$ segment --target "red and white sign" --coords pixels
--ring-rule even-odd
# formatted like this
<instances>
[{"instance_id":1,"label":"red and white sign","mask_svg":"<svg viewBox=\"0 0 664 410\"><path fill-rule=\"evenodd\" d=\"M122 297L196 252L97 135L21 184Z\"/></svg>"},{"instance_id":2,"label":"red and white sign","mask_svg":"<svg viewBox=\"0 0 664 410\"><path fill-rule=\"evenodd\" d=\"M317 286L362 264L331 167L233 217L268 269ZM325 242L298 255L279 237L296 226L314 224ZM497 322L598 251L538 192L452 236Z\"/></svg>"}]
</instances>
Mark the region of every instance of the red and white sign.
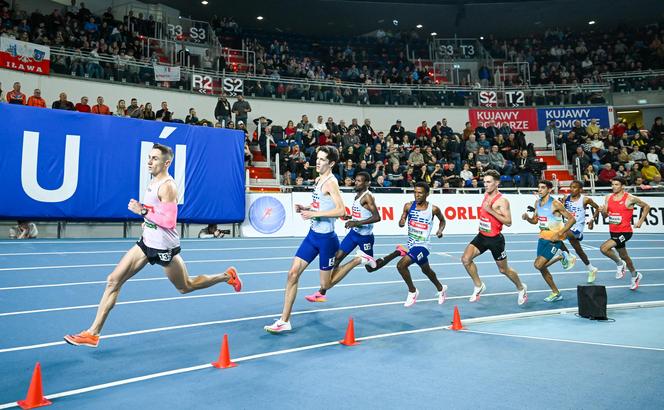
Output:
<instances>
[{"instance_id":1,"label":"red and white sign","mask_svg":"<svg viewBox=\"0 0 664 410\"><path fill-rule=\"evenodd\" d=\"M0 37L0 67L8 69L27 72L37 74L48 75L50 71L50 47L16 40L8 37Z\"/></svg>"},{"instance_id":2,"label":"red and white sign","mask_svg":"<svg viewBox=\"0 0 664 410\"><path fill-rule=\"evenodd\" d=\"M529 108L530 109L469 109L469 120L473 128L479 125L487 126L490 121L494 121L496 127L500 127L504 123L508 123L513 130L526 131L538 131L537 110Z\"/></svg>"}]
</instances>

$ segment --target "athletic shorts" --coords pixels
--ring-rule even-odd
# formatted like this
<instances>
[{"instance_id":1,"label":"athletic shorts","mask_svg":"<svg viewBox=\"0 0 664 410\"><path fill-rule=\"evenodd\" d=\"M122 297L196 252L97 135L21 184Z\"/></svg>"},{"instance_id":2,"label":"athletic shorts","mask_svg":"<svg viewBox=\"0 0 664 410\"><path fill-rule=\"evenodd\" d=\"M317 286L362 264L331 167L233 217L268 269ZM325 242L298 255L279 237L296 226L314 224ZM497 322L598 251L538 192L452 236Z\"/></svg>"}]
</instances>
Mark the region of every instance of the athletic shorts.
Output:
<instances>
[{"instance_id":1,"label":"athletic shorts","mask_svg":"<svg viewBox=\"0 0 664 410\"><path fill-rule=\"evenodd\" d=\"M310 230L298 249L295 255L301 259L305 260L307 263L311 263L318 255L319 259L319 266L320 270L331 270L334 268L336 252L339 248L339 241L335 232L325 233L326 234L317 233L312 230Z\"/></svg>"},{"instance_id":2,"label":"athletic shorts","mask_svg":"<svg viewBox=\"0 0 664 410\"><path fill-rule=\"evenodd\" d=\"M618 232L612 232L610 233L610 237L616 244L616 249L621 249L626 247L626 242L630 240L633 234L632 232L626 232L622 233Z\"/></svg>"},{"instance_id":3,"label":"athletic shorts","mask_svg":"<svg viewBox=\"0 0 664 410\"><path fill-rule=\"evenodd\" d=\"M581 231L573 230L568 231L574 236L574 238L580 242L583 240L583 232Z\"/></svg>"},{"instance_id":4,"label":"athletic shorts","mask_svg":"<svg viewBox=\"0 0 664 410\"><path fill-rule=\"evenodd\" d=\"M146 256L148 261L151 265L157 264L165 267L169 265L173 257L180 253L181 249L179 246L171 249L165 250L161 250L148 247L142 238L136 243Z\"/></svg>"},{"instance_id":5,"label":"athletic shorts","mask_svg":"<svg viewBox=\"0 0 664 410\"><path fill-rule=\"evenodd\" d=\"M410 248L407 254L411 259L412 261L420 266L424 265L428 263L428 256L430 252L427 248L418 246Z\"/></svg>"},{"instance_id":6,"label":"athletic shorts","mask_svg":"<svg viewBox=\"0 0 664 410\"><path fill-rule=\"evenodd\" d=\"M351 229L340 244L339 249L343 251L346 254L350 254L356 246L362 251L368 255L373 256L374 234L366 235L359 235L356 231Z\"/></svg>"},{"instance_id":7,"label":"athletic shorts","mask_svg":"<svg viewBox=\"0 0 664 410\"><path fill-rule=\"evenodd\" d=\"M502 234L497 235L493 237L489 237L478 233L475 237L470 243L479 250L480 254L483 254L486 250L490 250L495 261L505 260L507 257L505 250L505 240Z\"/></svg>"},{"instance_id":8,"label":"athletic shorts","mask_svg":"<svg viewBox=\"0 0 664 410\"><path fill-rule=\"evenodd\" d=\"M537 252L537 257L541 256L549 260L553 258L561 247L562 243L561 241L554 242L540 238L538 241Z\"/></svg>"}]
</instances>

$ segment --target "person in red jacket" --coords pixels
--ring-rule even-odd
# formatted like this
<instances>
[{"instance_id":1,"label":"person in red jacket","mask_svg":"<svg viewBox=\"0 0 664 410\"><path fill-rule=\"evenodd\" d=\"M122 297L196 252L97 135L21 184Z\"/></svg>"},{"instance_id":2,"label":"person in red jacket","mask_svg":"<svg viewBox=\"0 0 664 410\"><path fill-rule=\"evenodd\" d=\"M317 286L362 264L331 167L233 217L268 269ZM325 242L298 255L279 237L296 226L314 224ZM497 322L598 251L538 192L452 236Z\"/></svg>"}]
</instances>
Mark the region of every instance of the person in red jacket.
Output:
<instances>
[{"instance_id":1,"label":"person in red jacket","mask_svg":"<svg viewBox=\"0 0 664 410\"><path fill-rule=\"evenodd\" d=\"M12 91L8 92L6 96L7 103L11 104L26 105L26 96L21 91L21 86L20 82L14 82Z\"/></svg>"}]
</instances>

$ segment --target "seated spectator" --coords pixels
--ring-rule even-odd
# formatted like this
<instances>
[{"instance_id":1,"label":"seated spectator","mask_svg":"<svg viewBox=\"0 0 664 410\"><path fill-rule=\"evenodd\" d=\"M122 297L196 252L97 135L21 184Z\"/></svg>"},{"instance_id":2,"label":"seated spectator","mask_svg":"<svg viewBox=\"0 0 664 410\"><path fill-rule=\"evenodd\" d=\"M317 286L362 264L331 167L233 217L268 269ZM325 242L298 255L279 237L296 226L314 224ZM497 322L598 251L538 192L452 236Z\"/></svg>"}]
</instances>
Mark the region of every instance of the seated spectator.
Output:
<instances>
[{"instance_id":1,"label":"seated spectator","mask_svg":"<svg viewBox=\"0 0 664 410\"><path fill-rule=\"evenodd\" d=\"M479 145L474 134L470 134L467 141L465 143L465 149L467 153L477 153L479 149Z\"/></svg>"},{"instance_id":2,"label":"seated spectator","mask_svg":"<svg viewBox=\"0 0 664 410\"><path fill-rule=\"evenodd\" d=\"M477 162L479 162L482 164L483 168L488 169L490 168L490 157L483 146L480 146L478 150L477 156L471 157L469 155L469 159L473 159Z\"/></svg>"},{"instance_id":3,"label":"seated spectator","mask_svg":"<svg viewBox=\"0 0 664 410\"><path fill-rule=\"evenodd\" d=\"M208 226L200 230L198 237L199 239L222 238L225 236L225 232L224 232L217 228L217 224L209 224Z\"/></svg>"},{"instance_id":4,"label":"seated spectator","mask_svg":"<svg viewBox=\"0 0 664 410\"><path fill-rule=\"evenodd\" d=\"M97 99L97 104L91 107L91 112L95 114L107 115L111 114L110 110L108 106L104 104L104 100L102 96L98 96Z\"/></svg>"},{"instance_id":5,"label":"seated spectator","mask_svg":"<svg viewBox=\"0 0 664 410\"><path fill-rule=\"evenodd\" d=\"M80 103L75 104L75 110L79 112L84 112L89 113L91 112L91 108L88 104L88 98L84 96L83 98L82 96Z\"/></svg>"},{"instance_id":6,"label":"seated spectator","mask_svg":"<svg viewBox=\"0 0 664 410\"><path fill-rule=\"evenodd\" d=\"M418 167L419 167L424 164L424 157L419 146L416 146L412 152L410 154L407 162L409 166Z\"/></svg>"},{"instance_id":7,"label":"seated spectator","mask_svg":"<svg viewBox=\"0 0 664 410\"><path fill-rule=\"evenodd\" d=\"M190 108L189 110L189 114L186 116L185 121L186 124L191 124L196 125L199 123L199 119L194 108Z\"/></svg>"},{"instance_id":8,"label":"seated spectator","mask_svg":"<svg viewBox=\"0 0 664 410\"><path fill-rule=\"evenodd\" d=\"M463 163L463 168L460 174L461 179L465 182L466 186L470 185L472 180L475 177L470 169L470 165L467 163Z\"/></svg>"},{"instance_id":9,"label":"seated spectator","mask_svg":"<svg viewBox=\"0 0 664 410\"><path fill-rule=\"evenodd\" d=\"M46 104L45 100L41 97L41 93L40 89L35 89L33 95L28 98L27 103L28 106L38 107L42 108L46 108Z\"/></svg>"},{"instance_id":10,"label":"seated spectator","mask_svg":"<svg viewBox=\"0 0 664 410\"><path fill-rule=\"evenodd\" d=\"M607 186L611 185L611 180L617 176L617 172L613 169L611 163L605 163L599 173L598 178L598 185L603 186Z\"/></svg>"},{"instance_id":11,"label":"seated spectator","mask_svg":"<svg viewBox=\"0 0 664 410\"><path fill-rule=\"evenodd\" d=\"M642 176L646 182L649 182L653 180L655 176L660 176L661 178L661 175L657 167L651 164L650 164L648 160L644 160L643 163L643 167L642 165L641 172Z\"/></svg>"},{"instance_id":12,"label":"seated spectator","mask_svg":"<svg viewBox=\"0 0 664 410\"><path fill-rule=\"evenodd\" d=\"M528 150L521 150L519 155L515 162L516 172L520 179L519 182L519 187L536 187L535 181L534 170L533 166L534 158L528 156Z\"/></svg>"},{"instance_id":13,"label":"seated spectator","mask_svg":"<svg viewBox=\"0 0 664 410\"><path fill-rule=\"evenodd\" d=\"M12 91L8 92L6 96L6 100L8 104L26 105L26 96L21 91L21 86L20 82L14 82Z\"/></svg>"},{"instance_id":14,"label":"seated spectator","mask_svg":"<svg viewBox=\"0 0 664 410\"><path fill-rule=\"evenodd\" d=\"M161 109L156 112L156 118L157 120L161 120L165 122L170 122L171 117L172 119L172 113L169 111L166 100L161 103ZM168 121L164 120L164 116L168 117Z\"/></svg>"},{"instance_id":15,"label":"seated spectator","mask_svg":"<svg viewBox=\"0 0 664 410\"><path fill-rule=\"evenodd\" d=\"M664 139L664 124L662 118L662 117L657 116L659 117L656 117L650 131L651 138L657 143L661 143Z\"/></svg>"},{"instance_id":16,"label":"seated spectator","mask_svg":"<svg viewBox=\"0 0 664 410\"><path fill-rule=\"evenodd\" d=\"M9 239L33 239L38 237L38 231L36 226L34 223L27 221L17 221L17 225L9 229Z\"/></svg>"},{"instance_id":17,"label":"seated spectator","mask_svg":"<svg viewBox=\"0 0 664 410\"><path fill-rule=\"evenodd\" d=\"M51 108L56 109L74 111L75 111L75 108L73 103L67 100L67 95L63 92L59 94L59 100L54 101Z\"/></svg>"},{"instance_id":18,"label":"seated spectator","mask_svg":"<svg viewBox=\"0 0 664 410\"><path fill-rule=\"evenodd\" d=\"M584 185L588 187L591 186L592 183L596 183L598 181L598 177L593 166L589 164L584 171L583 175Z\"/></svg>"},{"instance_id":19,"label":"seated spectator","mask_svg":"<svg viewBox=\"0 0 664 410\"><path fill-rule=\"evenodd\" d=\"M138 105L137 99L133 97L130 101L130 105L126 108L126 115L131 118L140 118L142 113L143 107Z\"/></svg>"},{"instance_id":20,"label":"seated spectator","mask_svg":"<svg viewBox=\"0 0 664 410\"><path fill-rule=\"evenodd\" d=\"M646 155L648 162L657 167L661 169L662 166L660 162L659 157L657 153L657 148L654 146L650 146L649 151Z\"/></svg>"},{"instance_id":21,"label":"seated spectator","mask_svg":"<svg viewBox=\"0 0 664 410\"><path fill-rule=\"evenodd\" d=\"M511 175L512 171L512 165L504 158L502 154L499 150L497 145L493 145L489 154L490 166L497 171L502 175Z\"/></svg>"},{"instance_id":22,"label":"seated spectator","mask_svg":"<svg viewBox=\"0 0 664 410\"><path fill-rule=\"evenodd\" d=\"M419 138L423 136L424 137L428 139L432 138L431 137L431 130L428 126L426 121L422 121L421 126L419 126L416 130L416 137Z\"/></svg>"},{"instance_id":23,"label":"seated spectator","mask_svg":"<svg viewBox=\"0 0 664 410\"><path fill-rule=\"evenodd\" d=\"M646 160L646 156L640 149L638 145L637 145L633 147L633 151L629 154L630 159L630 163L640 162L644 160Z\"/></svg>"}]
</instances>

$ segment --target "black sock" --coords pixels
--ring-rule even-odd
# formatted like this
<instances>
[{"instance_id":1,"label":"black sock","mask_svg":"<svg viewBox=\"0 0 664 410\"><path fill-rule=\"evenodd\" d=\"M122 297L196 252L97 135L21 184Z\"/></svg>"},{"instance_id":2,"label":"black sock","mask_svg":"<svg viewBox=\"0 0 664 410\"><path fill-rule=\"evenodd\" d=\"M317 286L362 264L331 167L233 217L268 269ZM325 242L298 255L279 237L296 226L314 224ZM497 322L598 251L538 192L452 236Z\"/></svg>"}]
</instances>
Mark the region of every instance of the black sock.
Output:
<instances>
[{"instance_id":1,"label":"black sock","mask_svg":"<svg viewBox=\"0 0 664 410\"><path fill-rule=\"evenodd\" d=\"M326 289L324 289L320 288L319 291L319 292L321 295L325 295L326 293Z\"/></svg>"}]
</instances>

